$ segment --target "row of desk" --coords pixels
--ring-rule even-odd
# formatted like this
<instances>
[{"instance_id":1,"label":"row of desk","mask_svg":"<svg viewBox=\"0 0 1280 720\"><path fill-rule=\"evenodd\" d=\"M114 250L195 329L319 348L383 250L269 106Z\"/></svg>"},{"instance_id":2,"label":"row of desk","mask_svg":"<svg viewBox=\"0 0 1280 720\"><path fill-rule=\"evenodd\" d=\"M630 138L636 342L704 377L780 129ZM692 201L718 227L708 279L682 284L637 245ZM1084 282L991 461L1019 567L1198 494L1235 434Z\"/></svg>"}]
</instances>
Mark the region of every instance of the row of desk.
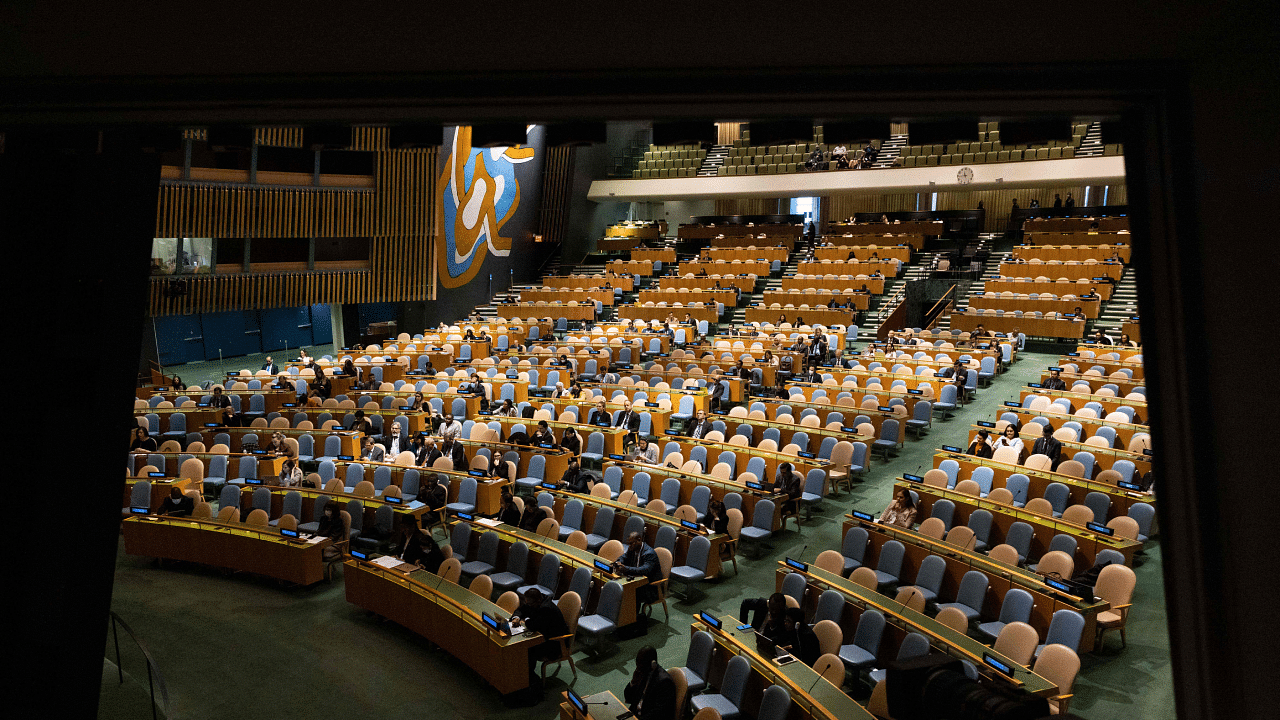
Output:
<instances>
[{"instance_id":1,"label":"row of desk","mask_svg":"<svg viewBox=\"0 0 1280 720\"><path fill-rule=\"evenodd\" d=\"M1065 279L1074 281L1083 280L1092 281L1096 278L1107 277L1118 283L1126 269L1124 263L1114 262L1084 263L1076 264L1024 263L1007 261L1000 262L999 271L1001 277L1019 277L1023 276L1042 277L1059 280Z\"/></svg>"},{"instance_id":2,"label":"row of desk","mask_svg":"<svg viewBox=\"0 0 1280 720\"><path fill-rule=\"evenodd\" d=\"M1085 319L1081 318L1038 318L1025 315L1021 317L1009 315L979 315L972 313L953 312L950 318L951 328L971 332L981 325L989 331L1010 334L1021 332L1029 336L1078 339L1084 336Z\"/></svg>"}]
</instances>

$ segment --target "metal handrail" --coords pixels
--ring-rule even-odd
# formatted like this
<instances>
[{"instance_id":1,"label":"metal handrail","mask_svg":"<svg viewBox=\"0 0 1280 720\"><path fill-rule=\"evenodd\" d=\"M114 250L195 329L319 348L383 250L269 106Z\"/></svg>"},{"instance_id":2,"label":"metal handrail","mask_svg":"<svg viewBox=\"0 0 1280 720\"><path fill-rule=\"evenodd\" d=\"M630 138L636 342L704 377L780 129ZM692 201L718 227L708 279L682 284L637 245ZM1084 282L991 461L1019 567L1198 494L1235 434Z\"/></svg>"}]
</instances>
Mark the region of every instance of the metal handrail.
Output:
<instances>
[{"instance_id":1,"label":"metal handrail","mask_svg":"<svg viewBox=\"0 0 1280 720\"><path fill-rule=\"evenodd\" d=\"M113 611L109 611L109 615L112 625L112 636L115 649L117 670L120 684L124 685L124 677L120 654L120 646L118 634L118 628L123 628L135 645L142 653L146 660L148 681L151 698L151 705L153 720L158 720L156 697L157 686L163 703L162 709L166 718L171 717L169 698L165 681L162 674L147 648L118 614Z\"/></svg>"}]
</instances>

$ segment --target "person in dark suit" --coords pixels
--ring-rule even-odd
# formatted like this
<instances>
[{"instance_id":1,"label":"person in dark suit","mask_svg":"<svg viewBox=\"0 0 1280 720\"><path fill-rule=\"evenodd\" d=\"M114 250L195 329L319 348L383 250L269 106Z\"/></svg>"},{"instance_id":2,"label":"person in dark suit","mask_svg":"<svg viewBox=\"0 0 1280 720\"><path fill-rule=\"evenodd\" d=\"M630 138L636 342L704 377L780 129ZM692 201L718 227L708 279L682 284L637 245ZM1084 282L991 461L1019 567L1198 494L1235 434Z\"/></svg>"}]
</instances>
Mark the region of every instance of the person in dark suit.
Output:
<instances>
[{"instance_id":1,"label":"person in dark suit","mask_svg":"<svg viewBox=\"0 0 1280 720\"><path fill-rule=\"evenodd\" d=\"M726 400L724 387L719 383L723 378L716 375L708 385L709 397L709 406L713 411L719 410L721 406Z\"/></svg>"},{"instance_id":2,"label":"person in dark suit","mask_svg":"<svg viewBox=\"0 0 1280 720\"><path fill-rule=\"evenodd\" d=\"M658 663L656 649L646 645L637 652L635 669L631 679L624 689L624 699L628 704L629 709L638 720L670 720L675 717L676 687L669 674Z\"/></svg>"},{"instance_id":3,"label":"person in dark suit","mask_svg":"<svg viewBox=\"0 0 1280 720\"><path fill-rule=\"evenodd\" d=\"M385 451L382 445L375 444L373 436L364 436L363 445L360 457L361 460L367 460L371 462L383 462L385 455Z\"/></svg>"},{"instance_id":4,"label":"person in dark suit","mask_svg":"<svg viewBox=\"0 0 1280 720\"><path fill-rule=\"evenodd\" d=\"M705 437L707 433L714 429L711 422L707 419L705 410L698 410L695 417L694 421L691 425L688 432L688 437L695 439L700 439Z\"/></svg>"},{"instance_id":5,"label":"person in dark suit","mask_svg":"<svg viewBox=\"0 0 1280 720\"><path fill-rule=\"evenodd\" d=\"M801 608L787 608L784 617L783 632L784 640L778 644L788 649L791 654L807 665L813 666L821 654L819 642L815 633L805 621L804 612Z\"/></svg>"},{"instance_id":6,"label":"person in dark suit","mask_svg":"<svg viewBox=\"0 0 1280 720\"><path fill-rule=\"evenodd\" d=\"M569 630L560 611L554 604L546 603L542 592L534 587L525 591L521 604L512 615L523 619L526 629L540 633L546 640L528 651L528 668L531 688L540 688L540 681L535 672L537 662L544 660L552 660L559 657L561 652L561 645L559 641L550 639L567 635ZM539 695L541 690L535 690Z\"/></svg>"},{"instance_id":7,"label":"person in dark suit","mask_svg":"<svg viewBox=\"0 0 1280 720\"><path fill-rule=\"evenodd\" d=\"M555 445L556 441L553 430L551 431L546 420L539 420L537 425L530 440L534 444L548 444Z\"/></svg>"},{"instance_id":8,"label":"person in dark suit","mask_svg":"<svg viewBox=\"0 0 1280 720\"><path fill-rule=\"evenodd\" d=\"M227 408L232 406L230 398L225 395L221 386L214 386L213 393L210 403L210 407L217 409Z\"/></svg>"},{"instance_id":9,"label":"person in dark suit","mask_svg":"<svg viewBox=\"0 0 1280 720\"><path fill-rule=\"evenodd\" d=\"M1043 388L1049 390L1067 390L1065 382L1061 379L1059 370L1050 370L1050 377L1043 382Z\"/></svg>"},{"instance_id":10,"label":"person in dark suit","mask_svg":"<svg viewBox=\"0 0 1280 720\"><path fill-rule=\"evenodd\" d=\"M519 526L520 520L520 512L515 503L513 497L509 491L504 490L501 495L500 500L500 509L498 517L499 521L513 527Z\"/></svg>"},{"instance_id":11,"label":"person in dark suit","mask_svg":"<svg viewBox=\"0 0 1280 720\"><path fill-rule=\"evenodd\" d=\"M560 446L571 453L575 456L580 455L582 448L582 438L576 429L572 427L566 427L563 431L560 443Z\"/></svg>"},{"instance_id":12,"label":"person in dark suit","mask_svg":"<svg viewBox=\"0 0 1280 720\"><path fill-rule=\"evenodd\" d=\"M614 424L617 427L623 427L633 434L637 432L640 426L641 419L639 413L632 409L632 402L629 400L624 400L622 410L619 414L617 420Z\"/></svg>"},{"instance_id":13,"label":"person in dark suit","mask_svg":"<svg viewBox=\"0 0 1280 720\"><path fill-rule=\"evenodd\" d=\"M612 417L606 407L606 401L602 398L597 400L595 406L590 413L588 419L588 424L594 425L613 426Z\"/></svg>"},{"instance_id":14,"label":"person in dark suit","mask_svg":"<svg viewBox=\"0 0 1280 720\"><path fill-rule=\"evenodd\" d=\"M412 449L408 438L400 433L400 425L392 421L389 431L382 436L380 443L384 450L385 456L393 459L401 452L408 451Z\"/></svg>"},{"instance_id":15,"label":"person in dark suit","mask_svg":"<svg viewBox=\"0 0 1280 720\"><path fill-rule=\"evenodd\" d=\"M417 464L424 467L430 467L435 460L443 455L437 447L434 440L428 436L424 432L420 432L415 438L411 447L414 451Z\"/></svg>"},{"instance_id":16,"label":"person in dark suit","mask_svg":"<svg viewBox=\"0 0 1280 720\"><path fill-rule=\"evenodd\" d=\"M1052 468L1056 469L1061 459L1062 442L1053 437L1054 429L1052 425L1046 423L1043 432L1042 437L1035 442L1032 449L1032 454L1041 454L1050 458L1052 462Z\"/></svg>"},{"instance_id":17,"label":"person in dark suit","mask_svg":"<svg viewBox=\"0 0 1280 720\"><path fill-rule=\"evenodd\" d=\"M434 473L426 474L425 480L419 491L418 500L426 505L431 512L430 520L439 520L447 503L448 492L446 487L439 482L439 476Z\"/></svg>"},{"instance_id":18,"label":"person in dark suit","mask_svg":"<svg viewBox=\"0 0 1280 720\"><path fill-rule=\"evenodd\" d=\"M623 575L645 577L650 584L640 587L637 592L637 598L641 603L646 604L656 601L659 597L657 587L652 584L663 581L663 575L659 560L655 550L644 542L643 533L633 532L626 538L627 550L623 556L614 563L615 570Z\"/></svg>"},{"instance_id":19,"label":"person in dark suit","mask_svg":"<svg viewBox=\"0 0 1280 720\"><path fill-rule=\"evenodd\" d=\"M1071 193L1069 191L1064 203L1064 208L1073 208L1075 205L1075 201Z\"/></svg>"},{"instance_id":20,"label":"person in dark suit","mask_svg":"<svg viewBox=\"0 0 1280 720\"><path fill-rule=\"evenodd\" d=\"M967 382L968 371L958 359L951 368L945 369L938 374L939 377L955 379L954 383L962 392Z\"/></svg>"},{"instance_id":21,"label":"person in dark suit","mask_svg":"<svg viewBox=\"0 0 1280 720\"><path fill-rule=\"evenodd\" d=\"M587 473L581 472L580 466L577 458L570 458L568 466L560 481L560 485L569 491L582 494L586 494L590 492L591 476Z\"/></svg>"},{"instance_id":22,"label":"person in dark suit","mask_svg":"<svg viewBox=\"0 0 1280 720\"><path fill-rule=\"evenodd\" d=\"M1060 208L1064 205L1060 194L1055 194L1054 199L1053 208Z\"/></svg>"},{"instance_id":23,"label":"person in dark suit","mask_svg":"<svg viewBox=\"0 0 1280 720\"><path fill-rule=\"evenodd\" d=\"M356 410L354 416L352 424L348 429L352 431L359 432L367 436L373 435L373 427L371 422L365 418L365 414L363 410Z\"/></svg>"},{"instance_id":24,"label":"person in dark suit","mask_svg":"<svg viewBox=\"0 0 1280 720\"><path fill-rule=\"evenodd\" d=\"M267 356L265 360L266 360L261 369L267 371L273 376L279 374L279 367L273 360L272 356Z\"/></svg>"}]
</instances>

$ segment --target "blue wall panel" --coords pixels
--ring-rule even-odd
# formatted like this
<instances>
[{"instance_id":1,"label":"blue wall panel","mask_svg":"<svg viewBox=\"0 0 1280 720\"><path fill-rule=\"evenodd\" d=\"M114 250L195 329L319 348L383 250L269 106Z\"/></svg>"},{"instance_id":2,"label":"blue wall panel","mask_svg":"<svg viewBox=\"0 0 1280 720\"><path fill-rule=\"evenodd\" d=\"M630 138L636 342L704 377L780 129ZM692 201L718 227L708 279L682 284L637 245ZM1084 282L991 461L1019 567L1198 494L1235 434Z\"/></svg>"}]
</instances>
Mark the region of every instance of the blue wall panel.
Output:
<instances>
[{"instance_id":1,"label":"blue wall panel","mask_svg":"<svg viewBox=\"0 0 1280 720\"><path fill-rule=\"evenodd\" d=\"M312 344L310 310L309 306L267 309L260 311L262 334L263 351L275 351L287 348L291 350Z\"/></svg>"},{"instance_id":2,"label":"blue wall panel","mask_svg":"<svg viewBox=\"0 0 1280 720\"><path fill-rule=\"evenodd\" d=\"M311 345L322 345L332 343L332 322L330 306L325 304L310 305L311 323L312 321L311 340Z\"/></svg>"},{"instance_id":3,"label":"blue wall panel","mask_svg":"<svg viewBox=\"0 0 1280 720\"><path fill-rule=\"evenodd\" d=\"M215 313L206 313L201 317L205 333L205 354L207 359L238 356L262 351L259 328L256 311L230 311Z\"/></svg>"},{"instance_id":4,"label":"blue wall panel","mask_svg":"<svg viewBox=\"0 0 1280 720\"><path fill-rule=\"evenodd\" d=\"M163 365L173 365L205 360L205 354L200 315L175 315L154 318L159 362Z\"/></svg>"}]
</instances>

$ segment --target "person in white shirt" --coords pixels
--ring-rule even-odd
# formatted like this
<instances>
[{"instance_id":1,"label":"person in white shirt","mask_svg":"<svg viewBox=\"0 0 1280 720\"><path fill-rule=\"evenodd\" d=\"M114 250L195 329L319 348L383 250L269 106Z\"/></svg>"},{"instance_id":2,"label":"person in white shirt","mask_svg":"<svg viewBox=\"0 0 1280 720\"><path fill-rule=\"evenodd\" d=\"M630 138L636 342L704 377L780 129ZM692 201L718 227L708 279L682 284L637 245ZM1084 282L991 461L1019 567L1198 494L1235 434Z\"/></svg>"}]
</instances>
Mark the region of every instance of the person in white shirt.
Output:
<instances>
[{"instance_id":1,"label":"person in white shirt","mask_svg":"<svg viewBox=\"0 0 1280 720\"><path fill-rule=\"evenodd\" d=\"M1011 423L1005 429L1003 434L994 442L993 450L997 450L1004 447L1013 447L1021 457L1024 447L1024 443L1018 435L1018 426Z\"/></svg>"},{"instance_id":2,"label":"person in white shirt","mask_svg":"<svg viewBox=\"0 0 1280 720\"><path fill-rule=\"evenodd\" d=\"M455 440L459 438L462 432L462 424L453 419L451 413L446 413L439 429L439 435L444 440Z\"/></svg>"}]
</instances>

